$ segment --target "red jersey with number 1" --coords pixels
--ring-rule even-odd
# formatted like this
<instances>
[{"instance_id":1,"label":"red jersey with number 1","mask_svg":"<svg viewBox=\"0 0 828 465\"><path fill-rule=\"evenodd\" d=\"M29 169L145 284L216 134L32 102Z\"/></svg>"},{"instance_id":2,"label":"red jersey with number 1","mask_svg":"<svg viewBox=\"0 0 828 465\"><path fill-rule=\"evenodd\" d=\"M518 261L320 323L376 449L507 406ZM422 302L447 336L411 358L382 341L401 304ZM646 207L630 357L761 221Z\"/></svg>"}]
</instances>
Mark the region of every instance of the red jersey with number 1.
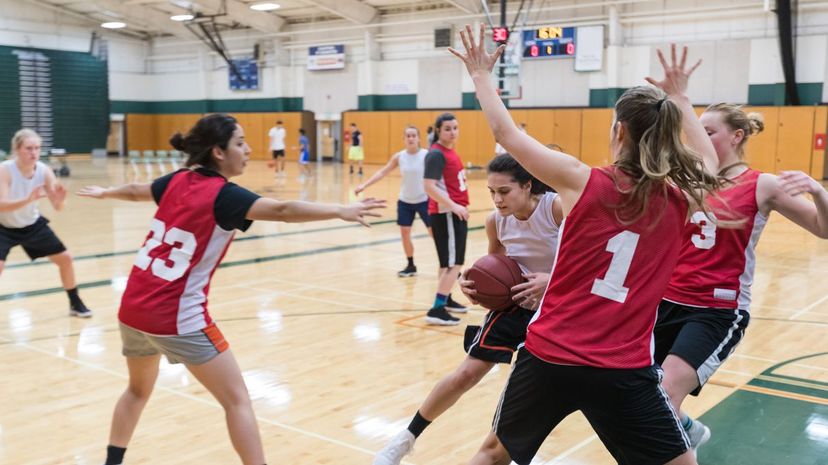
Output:
<instances>
[{"instance_id":1,"label":"red jersey with number 1","mask_svg":"<svg viewBox=\"0 0 828 465\"><path fill-rule=\"evenodd\" d=\"M740 220L746 223L735 228L719 228L700 211L695 213L685 229L680 257L664 297L666 300L689 306L712 308L749 310L751 289L755 265L755 247L768 218L759 212L756 196L757 183L761 172L748 169L732 180L735 184L719 191L719 198L711 197L709 202L711 214L725 220Z\"/></svg>"},{"instance_id":2,"label":"red jersey with number 1","mask_svg":"<svg viewBox=\"0 0 828 465\"><path fill-rule=\"evenodd\" d=\"M616 174L622 186L626 176L615 167L592 169L588 182L580 198L560 228L557 257L538 317L528 328L526 347L534 356L551 363L617 369L634 369L653 365L653 331L658 307L679 254L681 233L687 218L688 204L682 192L672 187L653 189L644 216L629 225L617 219L618 207L627 196L620 193L612 176Z\"/></svg>"},{"instance_id":3,"label":"red jersey with number 1","mask_svg":"<svg viewBox=\"0 0 828 465\"><path fill-rule=\"evenodd\" d=\"M207 311L207 296L212 276L224 255L234 235L234 231L227 231L218 226L214 212L214 203L220 191L227 181L220 176L207 176L186 169L173 177L163 195L146 240L135 261L120 306L119 319L123 324L143 332L156 335L181 335L201 330L213 322Z\"/></svg>"}]
</instances>

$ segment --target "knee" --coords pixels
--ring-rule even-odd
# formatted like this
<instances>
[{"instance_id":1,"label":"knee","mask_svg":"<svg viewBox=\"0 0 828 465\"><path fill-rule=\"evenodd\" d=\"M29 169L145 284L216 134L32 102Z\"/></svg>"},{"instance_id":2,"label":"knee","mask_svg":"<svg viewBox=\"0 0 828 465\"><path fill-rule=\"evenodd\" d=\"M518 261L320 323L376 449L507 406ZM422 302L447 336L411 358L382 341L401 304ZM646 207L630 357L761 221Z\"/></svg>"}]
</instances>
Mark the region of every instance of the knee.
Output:
<instances>
[{"instance_id":1,"label":"knee","mask_svg":"<svg viewBox=\"0 0 828 465\"><path fill-rule=\"evenodd\" d=\"M482 445L479 451L479 454L486 458L486 463L494 465L509 465L511 462L511 458L506 450L494 434L491 432Z\"/></svg>"},{"instance_id":2,"label":"knee","mask_svg":"<svg viewBox=\"0 0 828 465\"><path fill-rule=\"evenodd\" d=\"M483 375L468 367L462 366L454 372L451 381L452 387L456 390L464 392L468 391L478 383Z\"/></svg>"},{"instance_id":3,"label":"knee","mask_svg":"<svg viewBox=\"0 0 828 465\"><path fill-rule=\"evenodd\" d=\"M135 399L144 402L148 400L153 390L154 383L142 382L130 382L126 392Z\"/></svg>"},{"instance_id":4,"label":"knee","mask_svg":"<svg viewBox=\"0 0 828 465\"><path fill-rule=\"evenodd\" d=\"M221 398L216 398L226 411L244 409L252 409L252 403L245 387L241 386L242 387L235 387L222 394Z\"/></svg>"},{"instance_id":5,"label":"knee","mask_svg":"<svg viewBox=\"0 0 828 465\"><path fill-rule=\"evenodd\" d=\"M1 275L4 269L4 263L5 263L4 261L0 261L0 273Z\"/></svg>"},{"instance_id":6,"label":"knee","mask_svg":"<svg viewBox=\"0 0 828 465\"><path fill-rule=\"evenodd\" d=\"M51 257L52 261L59 266L64 266L72 263L72 256L68 251L64 251Z\"/></svg>"}]
</instances>

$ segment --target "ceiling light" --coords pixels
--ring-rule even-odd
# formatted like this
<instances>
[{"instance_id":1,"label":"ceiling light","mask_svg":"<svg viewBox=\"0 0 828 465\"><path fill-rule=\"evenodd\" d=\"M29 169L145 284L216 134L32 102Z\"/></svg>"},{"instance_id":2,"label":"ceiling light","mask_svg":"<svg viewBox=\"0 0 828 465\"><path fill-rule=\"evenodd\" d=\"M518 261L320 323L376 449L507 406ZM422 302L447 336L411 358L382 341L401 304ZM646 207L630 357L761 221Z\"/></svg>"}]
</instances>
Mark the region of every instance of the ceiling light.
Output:
<instances>
[{"instance_id":1,"label":"ceiling light","mask_svg":"<svg viewBox=\"0 0 828 465\"><path fill-rule=\"evenodd\" d=\"M126 27L126 24L123 22L114 21L112 22L105 22L101 24L101 27L109 29L118 29Z\"/></svg>"},{"instance_id":2,"label":"ceiling light","mask_svg":"<svg viewBox=\"0 0 828 465\"><path fill-rule=\"evenodd\" d=\"M250 5L250 9L258 11L271 11L280 8L279 4L268 2L263 3L258 3Z\"/></svg>"},{"instance_id":3,"label":"ceiling light","mask_svg":"<svg viewBox=\"0 0 828 465\"><path fill-rule=\"evenodd\" d=\"M171 20L176 21L182 22L183 21L189 21L193 19L194 19L194 15L190 14L177 14L179 15L174 15L170 17Z\"/></svg>"}]
</instances>

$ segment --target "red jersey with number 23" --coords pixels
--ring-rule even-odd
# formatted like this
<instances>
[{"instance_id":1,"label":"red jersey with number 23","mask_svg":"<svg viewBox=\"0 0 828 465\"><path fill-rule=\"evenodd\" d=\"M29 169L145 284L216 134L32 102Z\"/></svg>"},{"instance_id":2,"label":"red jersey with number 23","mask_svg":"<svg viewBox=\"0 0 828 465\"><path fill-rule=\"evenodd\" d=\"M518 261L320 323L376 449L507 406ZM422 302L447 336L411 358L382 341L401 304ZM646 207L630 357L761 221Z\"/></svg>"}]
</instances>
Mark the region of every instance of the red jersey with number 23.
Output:
<instances>
[{"instance_id":1,"label":"red jersey with number 23","mask_svg":"<svg viewBox=\"0 0 828 465\"><path fill-rule=\"evenodd\" d=\"M687 218L688 204L682 192L672 186L663 192L660 187L654 188L643 216L629 225L617 220L617 206L625 200L612 177L614 173L621 181L627 177L615 167L592 168L588 182L578 201L561 226L556 259L538 318L528 328L526 347L533 355L550 363L617 369L634 369L653 365L653 331L658 307L679 254L681 233Z\"/></svg>"},{"instance_id":2,"label":"red jersey with number 23","mask_svg":"<svg viewBox=\"0 0 828 465\"><path fill-rule=\"evenodd\" d=\"M665 293L664 299L684 305L709 308L749 310L755 263L755 247L768 218L760 212L756 199L757 183L761 172L749 168L734 179L734 184L719 191L718 196L709 198L710 212L714 219L718 211L719 219L745 221L744 225L733 228L720 228L701 211L695 212L685 229L682 247L678 263Z\"/></svg>"},{"instance_id":3,"label":"red jersey with number 23","mask_svg":"<svg viewBox=\"0 0 828 465\"><path fill-rule=\"evenodd\" d=\"M469 196L467 188L465 173L462 161L457 153L452 149L446 148L438 143L434 143L431 148L432 152L436 150L443 154L445 161L441 179L437 180L437 188L447 193L448 197L457 204L464 206L469 206ZM428 210L429 214L445 213L449 211L442 206L437 202L429 197Z\"/></svg>"},{"instance_id":4,"label":"red jersey with number 23","mask_svg":"<svg viewBox=\"0 0 828 465\"><path fill-rule=\"evenodd\" d=\"M207 311L207 297L212 276L224 255L234 235L234 231L226 231L217 224L214 212L214 203L226 180L218 176L208 176L187 170L175 175L170 181L152 221L149 234L134 263L120 306L119 320L129 327L154 335L179 335L199 331L213 322Z\"/></svg>"}]
</instances>

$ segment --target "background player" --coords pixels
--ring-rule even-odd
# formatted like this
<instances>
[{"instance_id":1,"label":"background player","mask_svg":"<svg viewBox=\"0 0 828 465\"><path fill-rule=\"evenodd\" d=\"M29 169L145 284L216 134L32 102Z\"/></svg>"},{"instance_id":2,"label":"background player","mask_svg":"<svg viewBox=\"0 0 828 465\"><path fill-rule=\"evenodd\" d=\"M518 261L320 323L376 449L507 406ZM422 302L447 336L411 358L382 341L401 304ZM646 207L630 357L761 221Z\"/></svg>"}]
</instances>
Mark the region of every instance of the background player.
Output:
<instances>
[{"instance_id":1,"label":"background player","mask_svg":"<svg viewBox=\"0 0 828 465\"><path fill-rule=\"evenodd\" d=\"M276 125L270 129L268 134L270 141L270 149L274 162L276 175L280 176L285 174L285 143L286 131L282 124L282 120L277 120Z\"/></svg>"},{"instance_id":2,"label":"background player","mask_svg":"<svg viewBox=\"0 0 828 465\"><path fill-rule=\"evenodd\" d=\"M411 237L411 229L416 215L418 214L431 234L431 219L428 213L428 197L424 189L423 178L425 157L428 151L420 147L419 130L413 126L407 126L404 131L405 148L391 157L387 164L363 183L355 187L355 194L359 194L368 187L377 182L399 166L402 178L397 206L397 223L400 227L403 248L407 259L407 266L396 274L400 277L416 276L417 270L414 260L414 247Z\"/></svg>"},{"instance_id":3,"label":"background player","mask_svg":"<svg viewBox=\"0 0 828 465\"><path fill-rule=\"evenodd\" d=\"M185 137L177 133L171 140L172 146L188 155L185 169L160 178L149 184L132 184L108 188L92 186L83 189L77 194L88 197L143 201L154 200L158 205L149 234L135 261L123 295L119 312L120 330L129 373L129 384L116 405L113 415L106 465L121 464L128 444L157 379L161 353L172 363L183 363L223 406L232 444L245 465L263 465L265 461L255 416L240 369L226 341L207 311L206 304L210 281L232 240L235 230L247 230L254 220L301 222L338 218L367 225L365 216L380 216L370 210L382 207L382 202L368 199L350 206L266 199L226 180L242 174L251 151L236 120L228 115L214 114L201 118Z\"/></svg>"},{"instance_id":4,"label":"background player","mask_svg":"<svg viewBox=\"0 0 828 465\"><path fill-rule=\"evenodd\" d=\"M350 175L354 173L354 169L353 165L355 161L358 165L358 174L363 175L363 168L362 168L364 157L364 140L363 135L355 123L351 123L350 140L351 145L348 152L349 168Z\"/></svg>"},{"instance_id":5,"label":"background player","mask_svg":"<svg viewBox=\"0 0 828 465\"><path fill-rule=\"evenodd\" d=\"M62 210L65 202L66 190L57 180L51 168L39 161L41 148L41 137L35 132L28 129L21 129L14 134L11 144L11 150L14 158L0 163L0 274L2 274L7 256L13 247L20 245L32 260L41 257L46 257L58 266L63 287L68 295L70 306L70 315L86 318L91 317L92 313L86 306L79 296L75 276L72 258L64 245L48 225L49 221L40 214L37 204L40 199L46 197L56 211Z\"/></svg>"},{"instance_id":6,"label":"background player","mask_svg":"<svg viewBox=\"0 0 828 465\"><path fill-rule=\"evenodd\" d=\"M474 386L498 363L510 363L513 353L525 339L526 329L547 285L555 255L559 225L562 219L562 210L557 194L548 191L548 187L533 177L507 153L494 158L488 165L488 186L496 211L487 216L485 224L489 254L505 254L517 262L528 281L515 287L515 306L505 311L490 312L486 315L482 326L467 326L464 347L468 355L454 371L446 376L432 389L407 428L394 437L376 456L373 465L398 465L403 457L411 451L415 441L427 426L457 402L461 396ZM460 281L462 291L474 302L474 282L464 279Z\"/></svg>"}]
</instances>

